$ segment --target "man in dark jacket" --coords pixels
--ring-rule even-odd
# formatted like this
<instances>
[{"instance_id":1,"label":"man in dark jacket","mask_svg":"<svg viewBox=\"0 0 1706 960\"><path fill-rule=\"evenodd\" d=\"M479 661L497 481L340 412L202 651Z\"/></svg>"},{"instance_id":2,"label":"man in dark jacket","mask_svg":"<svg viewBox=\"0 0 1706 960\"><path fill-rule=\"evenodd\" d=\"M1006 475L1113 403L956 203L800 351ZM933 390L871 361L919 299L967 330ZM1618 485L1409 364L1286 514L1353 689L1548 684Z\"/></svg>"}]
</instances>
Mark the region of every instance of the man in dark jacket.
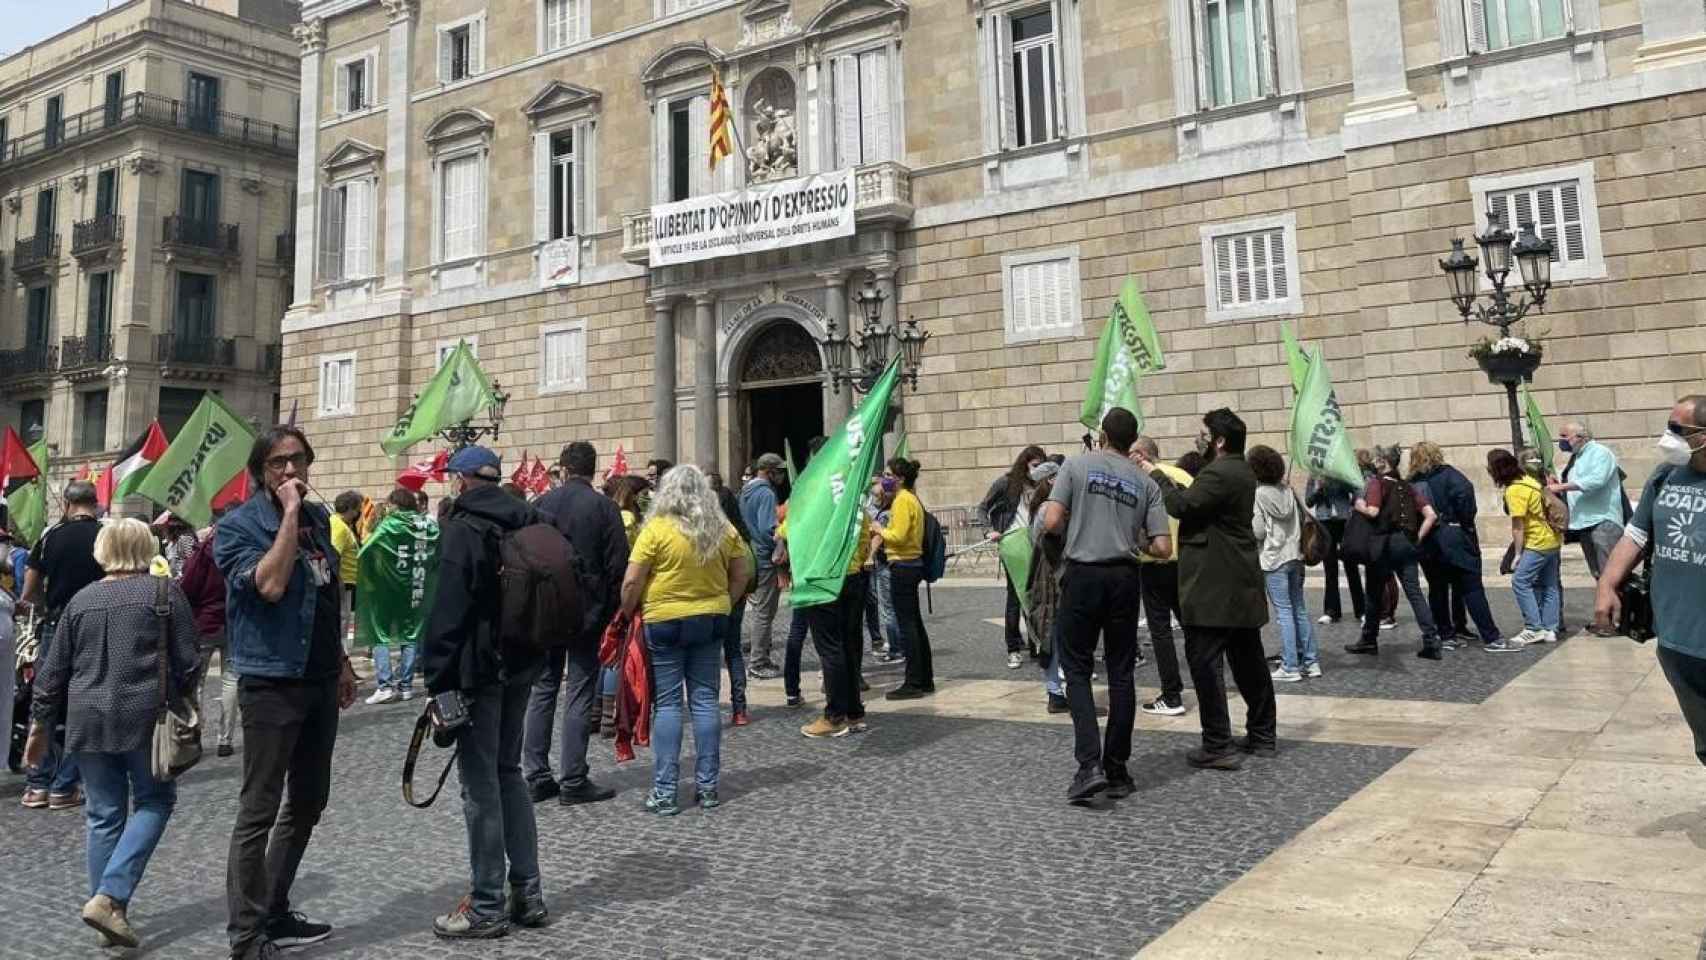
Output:
<instances>
[{"instance_id":1,"label":"man in dark jacket","mask_svg":"<svg viewBox=\"0 0 1706 960\"><path fill-rule=\"evenodd\" d=\"M1276 707L1260 631L1268 620L1267 600L1252 521L1257 482L1244 457L1246 426L1230 409L1220 408L1205 415L1196 446L1208 462L1187 489L1177 485L1140 452L1137 461L1161 488L1168 513L1180 520L1179 581L1187 659L1198 701L1203 744L1186 755L1193 766L1234 771L1243 763L1239 751L1270 757L1276 752ZM1247 708L1247 737L1234 744L1220 665L1224 655Z\"/></svg>"},{"instance_id":2,"label":"man in dark jacket","mask_svg":"<svg viewBox=\"0 0 1706 960\"><path fill-rule=\"evenodd\" d=\"M589 443L578 441L565 446L559 461L567 481L537 501L534 509L566 536L579 562L587 616L584 624L563 626L578 633L565 647L549 654L528 702L523 750L523 769L533 801L540 802L555 795L562 806L610 800L616 791L590 781L585 753L594 720L600 670L597 645L619 604L620 583L627 564L628 547L620 512L614 501L592 489L591 481L597 466L596 449ZM549 754L559 689L566 676L567 696L562 722L559 764L560 782L552 776Z\"/></svg>"},{"instance_id":3,"label":"man in dark jacket","mask_svg":"<svg viewBox=\"0 0 1706 960\"><path fill-rule=\"evenodd\" d=\"M547 915L541 888L533 807L520 765L524 717L530 690L543 659L500 650L497 641L499 611L498 552L501 535L538 521L532 507L500 490L501 462L496 452L474 445L455 452L447 466L456 483L456 498L442 527L440 569L436 597L421 647L420 659L428 693L435 698L452 692L462 695L470 721L457 732L472 889L450 913L434 919L434 934L444 938L488 939L507 935L511 921L526 926L543 925ZM514 880L506 901L505 876Z\"/></svg>"}]
</instances>

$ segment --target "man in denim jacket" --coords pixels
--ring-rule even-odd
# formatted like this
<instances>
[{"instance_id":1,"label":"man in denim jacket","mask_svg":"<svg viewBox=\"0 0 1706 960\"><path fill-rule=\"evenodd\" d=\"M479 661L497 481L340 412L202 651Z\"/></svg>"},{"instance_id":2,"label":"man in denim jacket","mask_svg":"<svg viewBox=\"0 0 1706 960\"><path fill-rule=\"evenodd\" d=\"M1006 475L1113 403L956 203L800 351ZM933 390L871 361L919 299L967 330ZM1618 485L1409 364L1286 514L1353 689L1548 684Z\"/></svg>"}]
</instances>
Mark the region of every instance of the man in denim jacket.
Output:
<instances>
[{"instance_id":1,"label":"man in denim jacket","mask_svg":"<svg viewBox=\"0 0 1706 960\"><path fill-rule=\"evenodd\" d=\"M228 931L232 958L272 958L278 949L327 939L332 928L290 910L290 890L310 837L328 798L339 711L355 700L356 677L340 642L338 557L331 544L329 518L323 506L305 502L308 470L315 456L304 434L294 426L276 426L256 439L247 466L258 493L219 522L214 559L227 583L227 623L231 667L240 676L239 701L244 733L243 773L238 814L230 843L227 869Z\"/></svg>"}]
</instances>

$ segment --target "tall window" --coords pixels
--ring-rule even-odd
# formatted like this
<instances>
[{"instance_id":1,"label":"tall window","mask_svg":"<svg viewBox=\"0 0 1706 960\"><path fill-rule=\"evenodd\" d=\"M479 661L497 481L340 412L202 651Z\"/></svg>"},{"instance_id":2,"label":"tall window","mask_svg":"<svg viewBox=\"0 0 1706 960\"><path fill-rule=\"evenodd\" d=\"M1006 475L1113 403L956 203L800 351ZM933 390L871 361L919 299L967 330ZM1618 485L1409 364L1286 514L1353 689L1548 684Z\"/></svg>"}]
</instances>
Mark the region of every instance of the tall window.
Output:
<instances>
[{"instance_id":1,"label":"tall window","mask_svg":"<svg viewBox=\"0 0 1706 960\"><path fill-rule=\"evenodd\" d=\"M217 133L220 107L220 82L218 78L193 72L188 75L186 101L186 108L189 126L194 129Z\"/></svg>"},{"instance_id":2,"label":"tall window","mask_svg":"<svg viewBox=\"0 0 1706 960\"><path fill-rule=\"evenodd\" d=\"M837 166L843 167L892 160L895 152L891 116L892 99L888 50L880 48L834 59L833 76L836 105Z\"/></svg>"},{"instance_id":3,"label":"tall window","mask_svg":"<svg viewBox=\"0 0 1706 960\"><path fill-rule=\"evenodd\" d=\"M355 375L356 355L351 353L320 357L319 367L317 413L321 416L333 416L354 413Z\"/></svg>"},{"instance_id":4,"label":"tall window","mask_svg":"<svg viewBox=\"0 0 1706 960\"><path fill-rule=\"evenodd\" d=\"M1062 134L1059 126L1060 108L1057 37L1052 9L1042 9L1013 16L1010 20L1012 35L1012 75L1016 146L1023 147L1056 139Z\"/></svg>"},{"instance_id":5,"label":"tall window","mask_svg":"<svg viewBox=\"0 0 1706 960\"><path fill-rule=\"evenodd\" d=\"M38 194L36 210L35 235L39 243L45 243L47 237L55 233L56 191L52 188L43 188Z\"/></svg>"},{"instance_id":6,"label":"tall window","mask_svg":"<svg viewBox=\"0 0 1706 960\"><path fill-rule=\"evenodd\" d=\"M59 144L63 136L63 96L57 95L46 100L44 126L44 140L46 147L51 148Z\"/></svg>"},{"instance_id":7,"label":"tall window","mask_svg":"<svg viewBox=\"0 0 1706 960\"><path fill-rule=\"evenodd\" d=\"M1227 106L1260 98L1275 93L1271 15L1268 0L1197 0L1197 53L1200 101L1203 108Z\"/></svg>"},{"instance_id":8,"label":"tall window","mask_svg":"<svg viewBox=\"0 0 1706 960\"><path fill-rule=\"evenodd\" d=\"M217 223L219 216L219 179L216 174L187 169L184 173L179 213L186 220L191 221L198 226L207 224L211 232L211 225Z\"/></svg>"},{"instance_id":9,"label":"tall window","mask_svg":"<svg viewBox=\"0 0 1706 960\"><path fill-rule=\"evenodd\" d=\"M575 172L576 156L573 130L551 134L550 143L551 158L550 163L551 204L550 239L556 239L573 236L577 233L574 220L575 200Z\"/></svg>"},{"instance_id":10,"label":"tall window","mask_svg":"<svg viewBox=\"0 0 1706 960\"><path fill-rule=\"evenodd\" d=\"M52 298L52 286L46 284L29 288L27 293L26 310L25 349L41 350L46 348L50 337Z\"/></svg>"},{"instance_id":11,"label":"tall window","mask_svg":"<svg viewBox=\"0 0 1706 960\"><path fill-rule=\"evenodd\" d=\"M122 101L124 93L124 75L122 71L115 71L107 75L105 79L104 100L104 120L106 125L111 125L118 122L122 114Z\"/></svg>"},{"instance_id":12,"label":"tall window","mask_svg":"<svg viewBox=\"0 0 1706 960\"><path fill-rule=\"evenodd\" d=\"M200 403L205 390L171 387L161 387L159 391L158 416L161 426L168 437L175 437L187 423Z\"/></svg>"},{"instance_id":13,"label":"tall window","mask_svg":"<svg viewBox=\"0 0 1706 960\"><path fill-rule=\"evenodd\" d=\"M87 315L86 336L91 342L91 347L97 346L111 334L112 273L108 272L89 274L88 311Z\"/></svg>"},{"instance_id":14,"label":"tall window","mask_svg":"<svg viewBox=\"0 0 1706 960\"><path fill-rule=\"evenodd\" d=\"M368 60L360 59L343 65L343 85L342 108L343 112L357 112L370 105L369 92Z\"/></svg>"},{"instance_id":15,"label":"tall window","mask_svg":"<svg viewBox=\"0 0 1706 960\"><path fill-rule=\"evenodd\" d=\"M105 389L79 393L78 400L80 419L77 430L77 452L82 454L102 452L106 447L108 393Z\"/></svg>"},{"instance_id":16,"label":"tall window","mask_svg":"<svg viewBox=\"0 0 1706 960\"><path fill-rule=\"evenodd\" d=\"M339 184L325 190L322 214L322 228L320 240L321 279L325 281L354 280L373 275L373 192L371 180L360 179Z\"/></svg>"},{"instance_id":17,"label":"tall window","mask_svg":"<svg viewBox=\"0 0 1706 960\"><path fill-rule=\"evenodd\" d=\"M4 159L9 145L9 118L5 117L0 117L0 159Z\"/></svg>"},{"instance_id":18,"label":"tall window","mask_svg":"<svg viewBox=\"0 0 1706 960\"><path fill-rule=\"evenodd\" d=\"M174 335L181 343L201 345L214 338L216 328L214 276L206 274L179 272L177 278L177 309L174 321Z\"/></svg>"},{"instance_id":19,"label":"tall window","mask_svg":"<svg viewBox=\"0 0 1706 960\"><path fill-rule=\"evenodd\" d=\"M1571 15L1569 0L1465 0L1471 52L1500 49L1563 36L1570 31Z\"/></svg>"},{"instance_id":20,"label":"tall window","mask_svg":"<svg viewBox=\"0 0 1706 960\"><path fill-rule=\"evenodd\" d=\"M438 36L439 48L439 79L442 84L460 81L483 72L483 19L475 18L439 28Z\"/></svg>"},{"instance_id":21,"label":"tall window","mask_svg":"<svg viewBox=\"0 0 1706 960\"><path fill-rule=\"evenodd\" d=\"M466 156L447 160L441 165L442 187L442 261L452 261L475 257L481 253L482 218L480 162L477 156Z\"/></svg>"},{"instance_id":22,"label":"tall window","mask_svg":"<svg viewBox=\"0 0 1706 960\"><path fill-rule=\"evenodd\" d=\"M117 209L118 172L116 168L109 168L98 171L96 180L95 213L96 217L115 216Z\"/></svg>"},{"instance_id":23,"label":"tall window","mask_svg":"<svg viewBox=\"0 0 1706 960\"><path fill-rule=\"evenodd\" d=\"M585 0L543 0L543 46L546 51L557 50L587 38L588 20Z\"/></svg>"},{"instance_id":24,"label":"tall window","mask_svg":"<svg viewBox=\"0 0 1706 960\"><path fill-rule=\"evenodd\" d=\"M691 100L675 101L669 105L669 201L687 200L692 194L692 169L694 128L691 122Z\"/></svg>"},{"instance_id":25,"label":"tall window","mask_svg":"<svg viewBox=\"0 0 1706 960\"><path fill-rule=\"evenodd\" d=\"M19 430L20 436L27 442L31 442L35 430L45 428L45 419L46 401L42 399L31 399L23 401L20 405Z\"/></svg>"}]
</instances>

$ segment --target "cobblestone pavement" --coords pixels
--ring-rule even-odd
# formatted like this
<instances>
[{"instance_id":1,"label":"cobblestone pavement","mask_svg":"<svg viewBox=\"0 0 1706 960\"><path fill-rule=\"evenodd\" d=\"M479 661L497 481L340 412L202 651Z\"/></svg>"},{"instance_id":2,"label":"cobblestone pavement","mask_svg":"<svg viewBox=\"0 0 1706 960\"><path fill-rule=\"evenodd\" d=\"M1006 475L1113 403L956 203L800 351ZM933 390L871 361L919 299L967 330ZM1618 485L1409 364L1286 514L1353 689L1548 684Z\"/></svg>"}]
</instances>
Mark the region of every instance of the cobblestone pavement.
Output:
<instances>
[{"instance_id":1,"label":"cobblestone pavement","mask_svg":"<svg viewBox=\"0 0 1706 960\"><path fill-rule=\"evenodd\" d=\"M1179 758L1195 734L1139 732L1133 764L1140 794L1107 810L1070 809L1062 801L1071 768L1069 726L874 713L871 733L841 740L805 741L795 731L805 711L761 706L752 727L724 733L723 808L658 820L639 807L651 770L645 760L614 770L606 741L595 744L594 777L622 790L616 801L590 808L539 807L542 862L553 924L486 945L435 942L428 924L464 891L466 868L460 804L453 791L426 813L403 806L396 781L414 710L360 705L344 716L331 803L303 866L297 906L338 926L335 938L302 957L733 957L870 956L982 958L1128 956L1403 757L1401 748L1289 742L1278 760L1253 761L1238 775L1191 771ZM210 758L184 778L178 808L131 910L150 957L221 957L223 953L223 858L235 809L238 763ZM7 776L0 781L0 957L106 957L75 913L85 894L82 823L77 814L26 811L16 806L22 780Z\"/></svg>"}]
</instances>

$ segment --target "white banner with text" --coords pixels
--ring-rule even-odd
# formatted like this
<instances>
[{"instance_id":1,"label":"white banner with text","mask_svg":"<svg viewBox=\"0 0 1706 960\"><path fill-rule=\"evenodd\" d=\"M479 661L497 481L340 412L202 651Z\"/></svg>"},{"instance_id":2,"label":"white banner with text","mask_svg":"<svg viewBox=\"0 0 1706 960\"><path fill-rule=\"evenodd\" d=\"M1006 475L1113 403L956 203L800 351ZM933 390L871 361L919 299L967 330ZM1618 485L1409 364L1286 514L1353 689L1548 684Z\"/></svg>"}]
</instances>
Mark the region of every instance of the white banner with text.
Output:
<instances>
[{"instance_id":1,"label":"white banner with text","mask_svg":"<svg viewBox=\"0 0 1706 960\"><path fill-rule=\"evenodd\" d=\"M649 264L652 268L790 247L853 235L855 231L855 170L848 169L766 183L742 190L703 196L652 207Z\"/></svg>"}]
</instances>

